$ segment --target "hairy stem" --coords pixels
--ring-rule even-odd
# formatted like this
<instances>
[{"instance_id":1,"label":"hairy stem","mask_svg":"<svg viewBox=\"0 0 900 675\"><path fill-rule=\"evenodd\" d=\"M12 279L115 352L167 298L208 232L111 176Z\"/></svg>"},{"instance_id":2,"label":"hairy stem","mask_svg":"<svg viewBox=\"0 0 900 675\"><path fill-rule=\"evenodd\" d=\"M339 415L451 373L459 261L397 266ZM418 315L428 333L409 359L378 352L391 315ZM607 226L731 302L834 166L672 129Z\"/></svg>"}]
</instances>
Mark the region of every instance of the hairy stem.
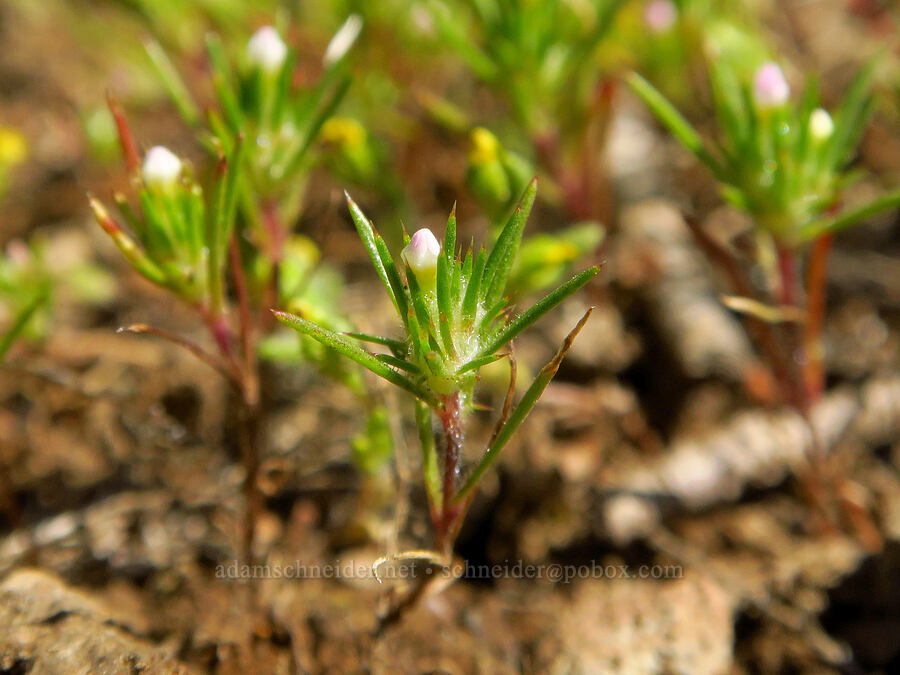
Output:
<instances>
[{"instance_id":1,"label":"hairy stem","mask_svg":"<svg viewBox=\"0 0 900 675\"><path fill-rule=\"evenodd\" d=\"M443 467L442 472L442 506L437 519L434 523L437 550L442 554L449 557L452 552L453 541L459 528L459 520L463 511L458 504L454 504L460 467L461 454L464 437L461 406L461 392L456 392L445 397L439 414L442 430Z\"/></svg>"}]
</instances>

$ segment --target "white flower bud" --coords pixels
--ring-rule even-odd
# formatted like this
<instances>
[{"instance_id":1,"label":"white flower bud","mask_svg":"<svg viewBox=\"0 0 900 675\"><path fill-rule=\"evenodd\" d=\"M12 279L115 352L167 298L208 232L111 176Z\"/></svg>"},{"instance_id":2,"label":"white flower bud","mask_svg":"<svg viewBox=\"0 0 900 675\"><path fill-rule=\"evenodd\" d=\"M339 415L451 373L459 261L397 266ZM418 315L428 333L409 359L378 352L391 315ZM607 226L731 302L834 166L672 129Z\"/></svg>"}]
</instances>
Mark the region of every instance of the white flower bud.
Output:
<instances>
[{"instance_id":1,"label":"white flower bud","mask_svg":"<svg viewBox=\"0 0 900 675\"><path fill-rule=\"evenodd\" d=\"M278 70L283 64L287 56L288 49L276 29L271 26L264 26L256 31L247 43L247 58L251 65L257 66L264 71L271 72Z\"/></svg>"},{"instance_id":2,"label":"white flower bud","mask_svg":"<svg viewBox=\"0 0 900 675\"><path fill-rule=\"evenodd\" d=\"M771 108L783 105L788 101L790 94L790 87L779 65L773 62L767 62L757 70L754 79L754 97L756 104L763 108Z\"/></svg>"},{"instance_id":3,"label":"white flower bud","mask_svg":"<svg viewBox=\"0 0 900 675\"><path fill-rule=\"evenodd\" d=\"M351 14L340 27L327 46L323 59L323 64L327 67L339 61L349 50L353 45L361 32L363 25L363 18L357 14Z\"/></svg>"},{"instance_id":4,"label":"white flower bud","mask_svg":"<svg viewBox=\"0 0 900 675\"><path fill-rule=\"evenodd\" d=\"M145 155L141 171L141 175L145 186L150 190L171 191L176 186L182 170L182 161L166 147L160 146L154 146Z\"/></svg>"},{"instance_id":5,"label":"white flower bud","mask_svg":"<svg viewBox=\"0 0 900 675\"><path fill-rule=\"evenodd\" d=\"M809 132L811 137L816 141L823 141L829 138L832 134L834 130L834 123L829 113L824 108L817 108L811 113L809 121Z\"/></svg>"},{"instance_id":6,"label":"white flower bud","mask_svg":"<svg viewBox=\"0 0 900 675\"><path fill-rule=\"evenodd\" d=\"M657 34L661 34L670 30L677 19L677 9L671 0L652 0L645 5L643 16L645 25L651 33Z\"/></svg>"},{"instance_id":7,"label":"white flower bud","mask_svg":"<svg viewBox=\"0 0 900 675\"><path fill-rule=\"evenodd\" d=\"M441 251L440 244L432 232L426 228L422 228L413 234L408 245L401 251L401 257L407 266L415 275L416 279L422 287L429 288L435 284L437 261Z\"/></svg>"}]
</instances>

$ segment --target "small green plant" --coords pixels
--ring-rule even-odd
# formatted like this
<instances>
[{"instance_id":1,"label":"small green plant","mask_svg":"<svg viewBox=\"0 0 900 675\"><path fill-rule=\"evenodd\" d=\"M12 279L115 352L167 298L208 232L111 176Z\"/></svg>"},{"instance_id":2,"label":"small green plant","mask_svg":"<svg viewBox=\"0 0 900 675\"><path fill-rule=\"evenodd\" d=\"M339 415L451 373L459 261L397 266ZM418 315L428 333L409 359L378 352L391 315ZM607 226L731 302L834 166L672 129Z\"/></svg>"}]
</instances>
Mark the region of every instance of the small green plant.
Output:
<instances>
[{"instance_id":1,"label":"small green plant","mask_svg":"<svg viewBox=\"0 0 900 675\"><path fill-rule=\"evenodd\" d=\"M39 234L31 237L29 241L13 240L7 245L5 255L0 256L0 363L4 359L15 341L20 338L28 342L39 342L48 336L53 325L55 306L60 295L85 305L100 304L110 299L114 292L114 281L109 275L89 262L80 260L53 260L46 239Z\"/></svg>"},{"instance_id":2,"label":"small green plant","mask_svg":"<svg viewBox=\"0 0 900 675\"><path fill-rule=\"evenodd\" d=\"M258 358L287 362L301 360L346 384L364 401L371 415L382 414L366 390L361 375L313 339L281 334L268 309L281 306L306 313L333 330L349 330L351 325L337 310L343 285L339 272L319 262L319 251L310 240L290 233L300 209L313 145L350 83L340 63L362 26L350 19L331 42L325 56L326 71L318 84L306 90L294 87L293 53L272 26L262 27L247 41L243 59L232 69L223 44L213 35L206 40L218 106L206 114L206 127L195 102L159 44L148 43L148 52L184 119L197 129L200 142L214 157L212 186L204 187L190 164L163 147L152 147L142 158L124 115L113 96L108 100L136 197L134 205L123 193L114 198L126 227L121 227L98 199L90 198L95 217L138 273L190 305L206 325L216 349L212 352L175 334L147 325L130 326L129 331L157 335L179 344L220 372L233 387L240 401L239 438L245 471L246 510L241 550L244 560L251 560L255 523L262 505L256 478L264 439L265 415ZM359 446L370 448L371 457L383 457L382 442L360 440Z\"/></svg>"},{"instance_id":3,"label":"small green plant","mask_svg":"<svg viewBox=\"0 0 900 675\"><path fill-rule=\"evenodd\" d=\"M352 218L381 281L398 314L404 334L399 338L333 332L303 317L284 312L275 313L281 321L338 352L415 397L416 419L422 451L424 478L437 550L444 556L448 556L479 481L524 420L556 372L573 339L587 320L588 312L569 335L553 359L540 372L516 406L512 407L513 383L494 433L475 465L465 476L461 473L467 417L473 408L473 392L481 367L510 354L508 345L516 336L592 279L600 269L591 266L515 317L505 289L537 190L533 180L491 249L469 250L461 258L457 252L455 212L449 217L442 245L428 229L422 229L406 240L401 256L406 271L405 283L386 244L356 204L347 197ZM387 353L373 354L361 348L357 342L369 342L386 348ZM439 421L433 430L432 419Z\"/></svg>"},{"instance_id":4,"label":"small green plant","mask_svg":"<svg viewBox=\"0 0 900 675\"><path fill-rule=\"evenodd\" d=\"M837 110L832 113L821 107L817 83L809 77L799 103L792 103L789 83L776 62L762 63L744 80L738 67L727 58L711 65L711 86L720 136L717 142L707 143L685 118L646 80L633 73L629 83L667 129L712 172L719 183L724 199L750 216L754 225L750 264L763 274L748 275L747 262L689 218L689 224L700 246L727 275L738 297L725 298L731 308L746 315L752 332L781 387L784 399L806 417L824 390L822 330L824 318L827 259L833 235L877 213L900 206L900 191L891 192L861 207L842 209L843 190L858 175L848 168L865 127L871 105L872 64L862 68ZM811 455L815 466L821 461L815 443Z\"/></svg>"},{"instance_id":5,"label":"small green plant","mask_svg":"<svg viewBox=\"0 0 900 675\"><path fill-rule=\"evenodd\" d=\"M44 277L37 280L26 280L21 277L21 263L8 256L0 259L0 326L4 330L0 336L0 364L16 340L33 329L34 317L47 302L50 289L50 280Z\"/></svg>"},{"instance_id":6,"label":"small green plant","mask_svg":"<svg viewBox=\"0 0 900 675\"><path fill-rule=\"evenodd\" d=\"M497 93L510 108L516 138L522 147L530 149L536 161L558 184L566 211L573 219L602 218L608 206L598 159L601 155L612 92L600 51L625 0L604 0L582 4L544 0L509 2L498 0L464 3L430 0L424 3L441 40L462 59L473 75Z\"/></svg>"},{"instance_id":7,"label":"small green plant","mask_svg":"<svg viewBox=\"0 0 900 675\"><path fill-rule=\"evenodd\" d=\"M776 312L754 311L756 318L771 318L777 323L796 323L798 316L806 327L807 339L798 345L784 344L778 348L766 337L762 341L789 399L801 410L806 410L822 388L820 330L824 299L825 258L833 234L874 214L900 205L900 191L891 193L861 207L841 211L842 190L858 175L847 168L864 129L870 108L871 64L861 70L834 116L819 105L818 89L814 79L808 81L799 104L791 104L789 84L777 63L765 62L755 71L752 82L741 81L726 63L712 67L711 76L716 115L722 138L711 146L646 80L635 74L630 79L631 86L682 145L707 166L719 182L724 200L747 213L756 227L756 264L769 267L766 278L773 280L766 297L760 297L747 279L737 282L738 263L726 249L716 253L714 258L727 266L736 285L735 291L753 303L734 303L749 309L775 308ZM798 267L798 257L809 255L805 307ZM715 242L695 228L708 251ZM794 371L797 363L807 368L806 382ZM772 331L762 325L764 334Z\"/></svg>"}]
</instances>

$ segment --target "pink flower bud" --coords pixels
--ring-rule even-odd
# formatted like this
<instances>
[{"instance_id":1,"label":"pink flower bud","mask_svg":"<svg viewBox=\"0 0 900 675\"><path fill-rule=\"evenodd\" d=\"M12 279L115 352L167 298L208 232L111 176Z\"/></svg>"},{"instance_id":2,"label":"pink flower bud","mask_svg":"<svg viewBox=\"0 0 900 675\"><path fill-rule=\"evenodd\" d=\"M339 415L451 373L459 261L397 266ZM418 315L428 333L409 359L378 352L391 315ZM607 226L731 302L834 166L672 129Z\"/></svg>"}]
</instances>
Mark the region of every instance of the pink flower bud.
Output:
<instances>
[{"instance_id":1,"label":"pink flower bud","mask_svg":"<svg viewBox=\"0 0 900 675\"><path fill-rule=\"evenodd\" d=\"M652 0L645 4L643 16L645 24L649 31L655 34L661 34L670 30L676 22L678 14L676 6L669 0Z\"/></svg>"},{"instance_id":2,"label":"pink flower bud","mask_svg":"<svg viewBox=\"0 0 900 675\"><path fill-rule=\"evenodd\" d=\"M763 108L771 108L783 105L788 101L790 94L790 87L779 65L773 62L767 62L757 70L754 79L754 98L757 105Z\"/></svg>"},{"instance_id":3,"label":"pink flower bud","mask_svg":"<svg viewBox=\"0 0 900 675\"><path fill-rule=\"evenodd\" d=\"M440 244L432 232L426 228L421 228L413 234L408 245L402 250L401 256L406 265L414 274L420 285L427 288L433 286L436 275L437 261L441 251Z\"/></svg>"}]
</instances>

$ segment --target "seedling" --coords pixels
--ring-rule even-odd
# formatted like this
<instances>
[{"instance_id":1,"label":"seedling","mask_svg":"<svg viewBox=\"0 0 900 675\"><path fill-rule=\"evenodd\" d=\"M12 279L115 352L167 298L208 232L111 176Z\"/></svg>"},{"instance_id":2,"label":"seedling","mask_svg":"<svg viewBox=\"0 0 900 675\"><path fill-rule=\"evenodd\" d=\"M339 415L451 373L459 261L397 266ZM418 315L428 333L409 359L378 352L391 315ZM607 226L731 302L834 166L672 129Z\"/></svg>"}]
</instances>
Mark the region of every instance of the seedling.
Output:
<instances>
[{"instance_id":1,"label":"seedling","mask_svg":"<svg viewBox=\"0 0 900 675\"><path fill-rule=\"evenodd\" d=\"M355 225L381 281L398 314L403 330L402 338L332 332L303 317L276 311L279 320L334 350L414 396L425 483L437 551L448 557L477 485L529 413L556 372L567 350L591 313L587 311L553 358L540 372L514 408L514 374L504 407L490 440L471 470L462 475L462 454L468 416L473 409L473 394L480 367L510 355L509 344L516 336L596 276L600 268L591 267L572 278L515 318L506 293L507 282L537 190L533 180L493 246L458 256L455 211L449 217L442 245L427 228L414 233L401 253L405 282L386 244L357 205L348 196L348 204ZM359 346L359 342L380 345L387 353L373 354Z\"/></svg>"},{"instance_id":2,"label":"seedling","mask_svg":"<svg viewBox=\"0 0 900 675\"><path fill-rule=\"evenodd\" d=\"M842 209L842 191L857 176L847 168L863 132L871 106L869 91L873 75L871 63L862 68L838 109L832 113L821 107L817 83L809 77L799 103L792 103L790 87L780 67L771 61L758 66L751 81L742 81L727 60L711 66L711 82L720 139L709 144L651 84L634 73L628 82L668 130L715 175L725 200L749 215L754 225L753 265L763 272L764 284L753 284L742 259L694 222L689 224L701 247L727 274L738 296L726 299L730 307L747 315L749 327L781 386L783 397L806 417L824 388L822 329L824 315L827 259L833 235L877 213L900 206L900 191L892 192L858 208ZM805 262L805 284L800 270Z\"/></svg>"}]
</instances>

